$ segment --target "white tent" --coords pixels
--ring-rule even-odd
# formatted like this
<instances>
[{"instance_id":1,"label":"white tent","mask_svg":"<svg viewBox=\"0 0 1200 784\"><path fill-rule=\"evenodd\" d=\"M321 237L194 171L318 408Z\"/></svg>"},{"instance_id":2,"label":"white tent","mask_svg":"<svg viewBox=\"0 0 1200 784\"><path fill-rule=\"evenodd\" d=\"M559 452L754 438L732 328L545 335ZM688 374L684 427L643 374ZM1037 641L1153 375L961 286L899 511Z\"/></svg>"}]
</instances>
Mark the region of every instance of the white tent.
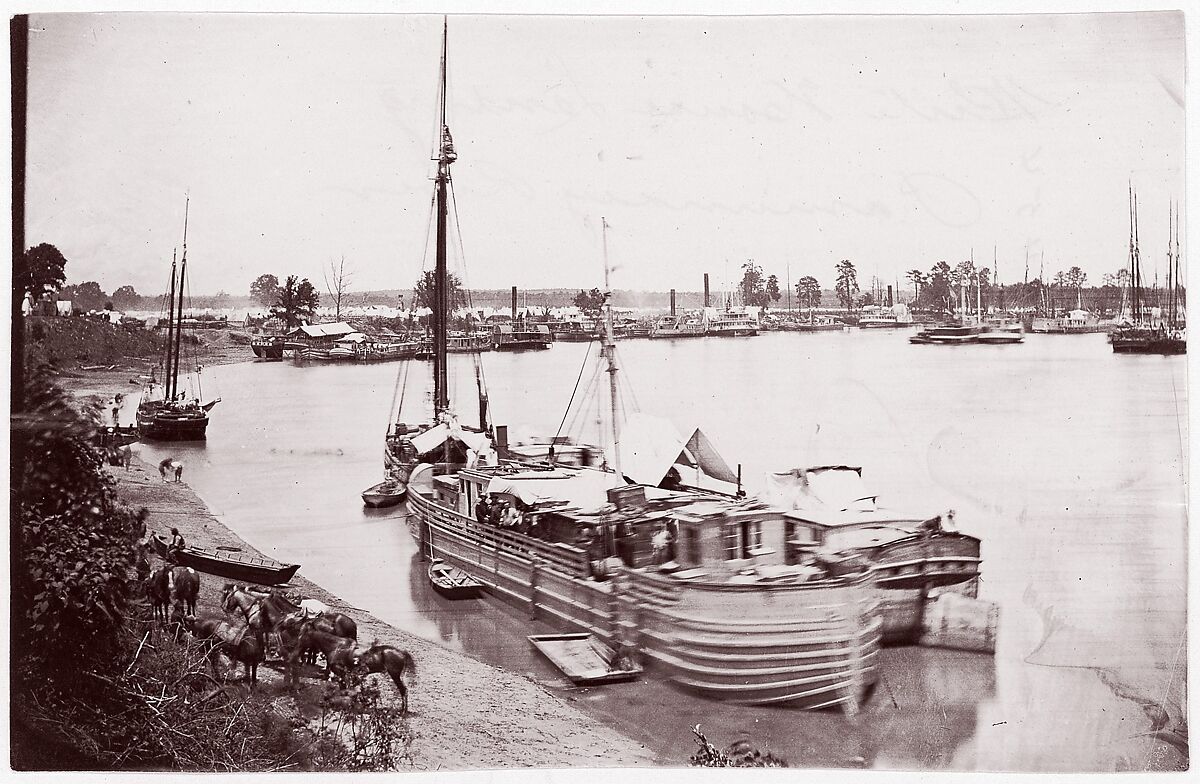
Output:
<instances>
[{"instance_id":1,"label":"white tent","mask_svg":"<svg viewBox=\"0 0 1200 784\"><path fill-rule=\"evenodd\" d=\"M687 439L683 438L671 422L665 419L640 413L629 416L621 433L621 469L623 474L636 482L656 487L674 466L692 469L711 479L732 484L737 483L737 476L721 456L706 435L696 428ZM682 475L685 484L700 485L692 477Z\"/></svg>"}]
</instances>

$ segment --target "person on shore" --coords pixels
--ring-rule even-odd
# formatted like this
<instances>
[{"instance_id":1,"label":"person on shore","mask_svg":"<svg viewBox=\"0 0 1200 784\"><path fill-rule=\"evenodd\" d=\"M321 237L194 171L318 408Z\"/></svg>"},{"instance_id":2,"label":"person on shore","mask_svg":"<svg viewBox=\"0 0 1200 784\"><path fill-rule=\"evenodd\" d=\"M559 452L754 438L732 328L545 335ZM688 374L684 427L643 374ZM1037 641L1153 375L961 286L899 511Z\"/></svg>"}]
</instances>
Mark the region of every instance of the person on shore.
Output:
<instances>
[{"instance_id":1,"label":"person on shore","mask_svg":"<svg viewBox=\"0 0 1200 784\"><path fill-rule=\"evenodd\" d=\"M173 564L179 564L178 554L186 545L184 538L176 528L172 526L171 531L172 537L167 549L167 561Z\"/></svg>"},{"instance_id":2,"label":"person on shore","mask_svg":"<svg viewBox=\"0 0 1200 784\"><path fill-rule=\"evenodd\" d=\"M159 462L159 470L163 481L167 481L167 473L169 470L173 470L173 458L169 457Z\"/></svg>"},{"instance_id":3,"label":"person on shore","mask_svg":"<svg viewBox=\"0 0 1200 784\"><path fill-rule=\"evenodd\" d=\"M181 482L181 477L183 472L184 466L182 462L174 462L174 474L175 482Z\"/></svg>"},{"instance_id":4,"label":"person on shore","mask_svg":"<svg viewBox=\"0 0 1200 784\"><path fill-rule=\"evenodd\" d=\"M121 461L127 473L130 469L132 460L132 451L130 446L126 445L121 452Z\"/></svg>"}]
</instances>

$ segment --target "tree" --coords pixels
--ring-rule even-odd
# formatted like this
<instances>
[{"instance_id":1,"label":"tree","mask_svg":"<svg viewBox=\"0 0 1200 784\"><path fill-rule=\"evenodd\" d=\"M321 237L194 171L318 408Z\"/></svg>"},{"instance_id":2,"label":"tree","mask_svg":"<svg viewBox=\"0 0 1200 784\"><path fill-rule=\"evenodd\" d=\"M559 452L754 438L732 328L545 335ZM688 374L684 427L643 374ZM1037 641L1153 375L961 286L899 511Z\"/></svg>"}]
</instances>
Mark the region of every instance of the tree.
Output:
<instances>
[{"instance_id":1,"label":"tree","mask_svg":"<svg viewBox=\"0 0 1200 784\"><path fill-rule=\"evenodd\" d=\"M141 298L132 285L124 285L112 293L112 301L118 309L125 310L136 306Z\"/></svg>"},{"instance_id":2,"label":"tree","mask_svg":"<svg viewBox=\"0 0 1200 784\"><path fill-rule=\"evenodd\" d=\"M50 292L59 290L65 281L65 269L66 260L56 247L45 242L27 250L22 257L14 258L13 286L23 294L27 294L36 302Z\"/></svg>"},{"instance_id":3,"label":"tree","mask_svg":"<svg viewBox=\"0 0 1200 784\"><path fill-rule=\"evenodd\" d=\"M920 300L921 306L944 312L952 311L956 296L951 287L953 272L946 261L939 261L931 270L922 285Z\"/></svg>"},{"instance_id":4,"label":"tree","mask_svg":"<svg viewBox=\"0 0 1200 784\"><path fill-rule=\"evenodd\" d=\"M341 321L341 307L348 290L352 275L345 270L345 260L343 255L337 264L330 260L328 273L324 273L326 288L333 301L335 309L335 321Z\"/></svg>"},{"instance_id":5,"label":"tree","mask_svg":"<svg viewBox=\"0 0 1200 784\"><path fill-rule=\"evenodd\" d=\"M415 307L429 308L432 312L435 308L434 296L435 286L435 272L427 269L418 280L413 291L413 302ZM450 313L466 306L466 295L457 276L452 273L447 273L447 300Z\"/></svg>"},{"instance_id":6,"label":"tree","mask_svg":"<svg viewBox=\"0 0 1200 784\"><path fill-rule=\"evenodd\" d=\"M279 296L280 287L278 278L271 274L262 274L250 286L250 297L264 307L270 307L276 304Z\"/></svg>"},{"instance_id":7,"label":"tree","mask_svg":"<svg viewBox=\"0 0 1200 784\"><path fill-rule=\"evenodd\" d=\"M743 305L752 306L764 306L768 303L762 269L750 259L742 265L743 276L739 286L739 290Z\"/></svg>"},{"instance_id":8,"label":"tree","mask_svg":"<svg viewBox=\"0 0 1200 784\"><path fill-rule=\"evenodd\" d=\"M589 315L597 315L603 307L605 300L605 296L598 288L594 288L590 291L580 290L578 294L573 298L573 304L582 312Z\"/></svg>"},{"instance_id":9,"label":"tree","mask_svg":"<svg viewBox=\"0 0 1200 784\"><path fill-rule=\"evenodd\" d=\"M920 291L925 282L925 275L918 269L912 269L906 273L906 277L913 284L914 290L914 303L920 299Z\"/></svg>"},{"instance_id":10,"label":"tree","mask_svg":"<svg viewBox=\"0 0 1200 784\"><path fill-rule=\"evenodd\" d=\"M848 310L854 306L855 298L859 290L856 270L852 262L848 259L844 259L836 265L836 277L835 291L842 306Z\"/></svg>"},{"instance_id":11,"label":"tree","mask_svg":"<svg viewBox=\"0 0 1200 784\"><path fill-rule=\"evenodd\" d=\"M289 329L298 325L303 321L311 321L319 304L319 295L307 278L299 281L297 276L293 275L287 278L284 285L279 289L275 306L271 310L271 315L284 321Z\"/></svg>"},{"instance_id":12,"label":"tree","mask_svg":"<svg viewBox=\"0 0 1200 784\"><path fill-rule=\"evenodd\" d=\"M822 293L821 288L817 280L811 276L805 276L800 278L796 285L796 291L798 303L800 307L815 308L820 305Z\"/></svg>"},{"instance_id":13,"label":"tree","mask_svg":"<svg viewBox=\"0 0 1200 784\"><path fill-rule=\"evenodd\" d=\"M72 301L74 308L86 311L101 309L109 297L94 280L77 284L73 284L60 289L60 299Z\"/></svg>"},{"instance_id":14,"label":"tree","mask_svg":"<svg viewBox=\"0 0 1200 784\"><path fill-rule=\"evenodd\" d=\"M776 302L780 300L782 295L780 290L779 283L777 276L773 274L768 277L765 288L765 295L770 300L766 304L770 302Z\"/></svg>"}]
</instances>

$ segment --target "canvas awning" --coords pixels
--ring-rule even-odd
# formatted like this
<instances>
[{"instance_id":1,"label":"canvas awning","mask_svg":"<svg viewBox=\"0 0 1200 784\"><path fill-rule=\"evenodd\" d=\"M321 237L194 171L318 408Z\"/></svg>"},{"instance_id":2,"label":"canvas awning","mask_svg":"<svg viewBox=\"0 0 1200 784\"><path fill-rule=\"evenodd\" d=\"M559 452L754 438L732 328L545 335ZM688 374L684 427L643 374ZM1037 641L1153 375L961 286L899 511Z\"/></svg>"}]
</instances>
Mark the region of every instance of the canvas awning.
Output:
<instances>
[{"instance_id":1,"label":"canvas awning","mask_svg":"<svg viewBox=\"0 0 1200 784\"><path fill-rule=\"evenodd\" d=\"M664 479L671 468L676 465L699 470L709 478L733 484L737 482L737 475L728 465L705 434L696 428L687 439L683 438L671 422L665 419L644 414L634 414L628 418L621 432L621 471L633 481L655 487ZM685 483L692 484L685 475Z\"/></svg>"},{"instance_id":2,"label":"canvas awning","mask_svg":"<svg viewBox=\"0 0 1200 784\"><path fill-rule=\"evenodd\" d=\"M554 471L537 471L495 476L488 483L486 492L512 495L528 506L554 501L565 501L568 507L586 511L596 510L608 502L607 489L623 484L614 473L595 470L570 471L561 469Z\"/></svg>"},{"instance_id":3,"label":"canvas awning","mask_svg":"<svg viewBox=\"0 0 1200 784\"><path fill-rule=\"evenodd\" d=\"M414 436L410 439L418 454L425 454L444 444L449 437L459 441L477 452L491 448L491 443L485 434L468 431L442 423Z\"/></svg>"}]
</instances>

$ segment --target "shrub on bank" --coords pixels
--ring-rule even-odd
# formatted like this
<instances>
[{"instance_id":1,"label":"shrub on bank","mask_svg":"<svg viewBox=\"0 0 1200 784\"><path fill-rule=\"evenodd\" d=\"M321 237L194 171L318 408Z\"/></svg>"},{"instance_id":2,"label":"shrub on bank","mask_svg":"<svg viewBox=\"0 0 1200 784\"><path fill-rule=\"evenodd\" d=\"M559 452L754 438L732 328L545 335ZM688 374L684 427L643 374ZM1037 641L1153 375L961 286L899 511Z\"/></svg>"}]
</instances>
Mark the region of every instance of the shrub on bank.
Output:
<instances>
[{"instance_id":1,"label":"shrub on bank","mask_svg":"<svg viewBox=\"0 0 1200 784\"><path fill-rule=\"evenodd\" d=\"M347 711L325 709L316 727L292 706L291 696L274 697L212 678L204 650L155 627L135 568L139 542L145 534L144 517L123 506L91 440L94 424L86 411L79 411L43 368L29 375L12 427L11 546L13 554L11 584L11 759L13 769L252 771L285 770L394 770L405 758L407 724L378 703L368 688L357 691Z\"/></svg>"}]
</instances>

